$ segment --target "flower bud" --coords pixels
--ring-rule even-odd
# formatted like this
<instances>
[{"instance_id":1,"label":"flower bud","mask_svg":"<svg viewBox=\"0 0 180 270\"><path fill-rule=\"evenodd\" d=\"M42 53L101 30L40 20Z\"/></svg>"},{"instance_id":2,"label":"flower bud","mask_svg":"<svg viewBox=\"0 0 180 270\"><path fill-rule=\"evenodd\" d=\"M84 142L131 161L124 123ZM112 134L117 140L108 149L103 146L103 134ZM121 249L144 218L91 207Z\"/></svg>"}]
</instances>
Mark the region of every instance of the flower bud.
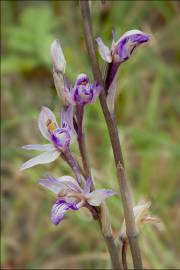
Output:
<instances>
[{"instance_id":1,"label":"flower bud","mask_svg":"<svg viewBox=\"0 0 180 270\"><path fill-rule=\"evenodd\" d=\"M58 41L59 40L54 40L52 44L50 49L51 53L52 60L54 68L56 72L59 72L64 74L65 72L66 65L66 61L60 44Z\"/></svg>"}]
</instances>

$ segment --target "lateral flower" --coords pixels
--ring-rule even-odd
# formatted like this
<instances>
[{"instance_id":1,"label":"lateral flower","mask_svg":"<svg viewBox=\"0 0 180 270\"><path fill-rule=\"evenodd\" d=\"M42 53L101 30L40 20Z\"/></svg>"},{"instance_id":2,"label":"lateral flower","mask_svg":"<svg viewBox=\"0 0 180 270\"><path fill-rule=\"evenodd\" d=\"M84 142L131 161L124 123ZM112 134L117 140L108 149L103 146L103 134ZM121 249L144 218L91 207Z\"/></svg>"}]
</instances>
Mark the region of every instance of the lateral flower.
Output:
<instances>
[{"instance_id":1,"label":"lateral flower","mask_svg":"<svg viewBox=\"0 0 180 270\"><path fill-rule=\"evenodd\" d=\"M86 182L85 188L82 189L74 178L70 176L64 176L57 178L58 179L49 176L47 179L40 179L38 182L39 184L55 193L57 197L57 199L51 210L51 220L55 225L59 224L68 210L77 210L83 207L87 207L91 212L92 206L98 206L107 198L118 193L111 190L99 189L91 192L90 189L92 182L91 178L89 177Z\"/></svg>"},{"instance_id":2,"label":"lateral flower","mask_svg":"<svg viewBox=\"0 0 180 270\"><path fill-rule=\"evenodd\" d=\"M79 74L76 80L74 87L72 86L68 87L65 83L65 96L69 103L73 105L84 105L90 103L94 103L99 95L102 89L101 86L96 83L92 84L90 84L90 81L87 75L83 73L81 74Z\"/></svg>"},{"instance_id":3,"label":"lateral flower","mask_svg":"<svg viewBox=\"0 0 180 270\"><path fill-rule=\"evenodd\" d=\"M42 109L39 115L39 119L38 124L42 136L49 140L50 144L46 144L28 145L23 146L23 149L30 150L35 150L42 151L43 153L29 160L22 165L20 169L21 171L34 166L38 164L44 164L49 163L55 160L59 157L61 153L67 150L73 141L76 136L76 133L73 126L73 110L72 106L68 106L67 108L63 108L61 112L61 127L58 126L55 115L53 113L50 109L46 107L42 107Z\"/></svg>"},{"instance_id":4,"label":"lateral flower","mask_svg":"<svg viewBox=\"0 0 180 270\"><path fill-rule=\"evenodd\" d=\"M98 49L101 56L103 60L109 63L111 63L108 68L107 78L105 84L105 86L107 90L107 104L109 109L112 114L114 110L114 104L116 92L117 76L116 76L118 68L119 68L120 64L128 60L137 47L141 44L149 41L150 37L151 36L139 30L130 30L121 36L117 42L113 40L111 48L108 48L104 43L100 37L97 38L96 41L98 45Z\"/></svg>"},{"instance_id":5,"label":"lateral flower","mask_svg":"<svg viewBox=\"0 0 180 270\"><path fill-rule=\"evenodd\" d=\"M139 30L131 30L129 31L128 31L120 37L118 41L116 43L113 39L112 45L110 49L106 46L100 37L99 36L96 40L98 45L98 49L100 54L104 61L108 62L109 63L113 62L116 63L120 63L125 61L129 59L133 51L141 44L146 42L150 40L150 35L147 34Z\"/></svg>"},{"instance_id":6,"label":"lateral flower","mask_svg":"<svg viewBox=\"0 0 180 270\"><path fill-rule=\"evenodd\" d=\"M145 203L140 203L134 207L133 206L133 211L135 218L135 223L138 229L141 224L150 223L159 223L160 221L160 219L156 217L153 217L148 214L149 209L151 205L151 202L147 202ZM125 221L123 221L123 223L120 234L120 238L122 239L126 239L127 237L126 232L126 228Z\"/></svg>"}]
</instances>

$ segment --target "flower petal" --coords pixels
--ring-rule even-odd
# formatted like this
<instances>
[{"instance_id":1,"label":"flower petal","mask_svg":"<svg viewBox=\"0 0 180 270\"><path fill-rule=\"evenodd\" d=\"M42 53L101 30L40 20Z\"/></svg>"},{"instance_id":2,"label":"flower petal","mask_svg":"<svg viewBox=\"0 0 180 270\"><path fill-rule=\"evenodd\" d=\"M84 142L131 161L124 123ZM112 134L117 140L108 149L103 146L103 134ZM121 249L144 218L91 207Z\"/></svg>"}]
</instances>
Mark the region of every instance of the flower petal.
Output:
<instances>
[{"instance_id":1,"label":"flower petal","mask_svg":"<svg viewBox=\"0 0 180 270\"><path fill-rule=\"evenodd\" d=\"M53 193L58 194L60 192L61 188L61 186L59 184L58 180L52 177L48 177L48 179L42 179L38 180L38 183L42 186L52 191Z\"/></svg>"},{"instance_id":2,"label":"flower petal","mask_svg":"<svg viewBox=\"0 0 180 270\"><path fill-rule=\"evenodd\" d=\"M97 190L96 190L90 193L88 197L87 195L87 200L89 204L94 206L98 206L107 198L113 195L117 194L117 193L111 190L101 189Z\"/></svg>"},{"instance_id":3,"label":"flower petal","mask_svg":"<svg viewBox=\"0 0 180 270\"><path fill-rule=\"evenodd\" d=\"M53 151L45 152L31 159L26 162L21 166L20 171L21 171L34 166L40 164L46 164L51 162L55 160L59 157L60 153L56 150Z\"/></svg>"},{"instance_id":4,"label":"flower petal","mask_svg":"<svg viewBox=\"0 0 180 270\"><path fill-rule=\"evenodd\" d=\"M127 32L126 32L115 44L113 49L115 53L117 53L120 59L120 61L124 61L128 59L136 47L141 44L145 42L149 41L150 37L151 36L139 30L131 30Z\"/></svg>"},{"instance_id":5,"label":"flower petal","mask_svg":"<svg viewBox=\"0 0 180 270\"><path fill-rule=\"evenodd\" d=\"M90 189L92 184L92 180L91 177L88 177L86 181L85 187L84 190L85 193L90 193Z\"/></svg>"},{"instance_id":6,"label":"flower petal","mask_svg":"<svg viewBox=\"0 0 180 270\"><path fill-rule=\"evenodd\" d=\"M42 144L44 145L40 144L33 144L31 145L26 145L22 146L23 149L30 150L45 151L51 151L55 150L55 147L51 144Z\"/></svg>"},{"instance_id":7,"label":"flower petal","mask_svg":"<svg viewBox=\"0 0 180 270\"><path fill-rule=\"evenodd\" d=\"M48 179L42 179L38 180L38 183L44 187L50 190L54 193L58 195L59 192L62 191L72 192L73 191L82 193L83 191L74 178L70 176L64 176L57 178L57 179L50 176L48 176Z\"/></svg>"},{"instance_id":8,"label":"flower petal","mask_svg":"<svg viewBox=\"0 0 180 270\"><path fill-rule=\"evenodd\" d=\"M55 115L53 113L50 109L46 107L42 107L42 109L39 115L39 118L38 125L42 135L47 139L50 140L50 134L48 130L48 123L51 122L54 126L54 128L58 128L58 126Z\"/></svg>"},{"instance_id":9,"label":"flower petal","mask_svg":"<svg viewBox=\"0 0 180 270\"><path fill-rule=\"evenodd\" d=\"M58 225L63 218L67 210L69 210L69 206L63 201L59 200L57 200L55 204L53 206L51 212L51 218L52 222L56 225Z\"/></svg>"},{"instance_id":10,"label":"flower petal","mask_svg":"<svg viewBox=\"0 0 180 270\"><path fill-rule=\"evenodd\" d=\"M51 53L52 60L54 67L54 68L56 72L60 72L64 74L65 72L66 65L66 61L64 55L59 41L58 40L54 40L52 44L50 49Z\"/></svg>"},{"instance_id":11,"label":"flower petal","mask_svg":"<svg viewBox=\"0 0 180 270\"><path fill-rule=\"evenodd\" d=\"M69 176L64 176L57 178L58 183L71 190L79 192L83 192L83 191L76 180L73 177Z\"/></svg>"},{"instance_id":12,"label":"flower petal","mask_svg":"<svg viewBox=\"0 0 180 270\"><path fill-rule=\"evenodd\" d=\"M75 140L77 136L76 132L74 128L73 121L73 107L74 106L70 105L69 106L65 108L63 106L61 113L61 124L62 128L66 128L69 133L71 138L71 142L69 143L71 143Z\"/></svg>"},{"instance_id":13,"label":"flower petal","mask_svg":"<svg viewBox=\"0 0 180 270\"><path fill-rule=\"evenodd\" d=\"M108 62L109 63L113 62L112 61L111 53L110 50L104 43L100 37L99 37L95 39L97 40L96 41L98 45L98 49L99 53L104 61Z\"/></svg>"},{"instance_id":14,"label":"flower petal","mask_svg":"<svg viewBox=\"0 0 180 270\"><path fill-rule=\"evenodd\" d=\"M78 210L78 209L75 204L71 204L67 203L63 200L59 199L59 201L58 199L54 205L53 205L51 213L51 218L52 222L56 225L58 225L63 218L67 210Z\"/></svg>"}]
</instances>

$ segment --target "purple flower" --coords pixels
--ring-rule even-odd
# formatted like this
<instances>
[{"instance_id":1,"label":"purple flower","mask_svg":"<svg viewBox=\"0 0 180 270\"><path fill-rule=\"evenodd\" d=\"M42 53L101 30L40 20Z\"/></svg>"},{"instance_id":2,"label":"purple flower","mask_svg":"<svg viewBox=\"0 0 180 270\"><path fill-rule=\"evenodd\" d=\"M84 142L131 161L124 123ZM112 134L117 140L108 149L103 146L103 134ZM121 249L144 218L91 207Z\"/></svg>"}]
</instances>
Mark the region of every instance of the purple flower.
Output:
<instances>
[{"instance_id":1,"label":"purple flower","mask_svg":"<svg viewBox=\"0 0 180 270\"><path fill-rule=\"evenodd\" d=\"M90 103L94 103L99 95L102 89L97 83L91 84L87 75L82 73L83 74L78 75L74 87L65 85L65 96L69 103L73 105L84 105Z\"/></svg>"},{"instance_id":2,"label":"purple flower","mask_svg":"<svg viewBox=\"0 0 180 270\"><path fill-rule=\"evenodd\" d=\"M138 30L130 30L120 37L120 39L116 42L115 43L113 39L112 45L110 49L103 43L102 39L98 37L96 40L98 45L98 49L100 54L104 61L110 63L105 84L105 86L108 92L107 97L107 104L110 111L111 112L115 111L114 110L114 103L116 91L116 81L117 77L116 75L120 64L128 60L137 47L141 44L149 41L150 37L150 35Z\"/></svg>"},{"instance_id":3,"label":"purple flower","mask_svg":"<svg viewBox=\"0 0 180 270\"><path fill-rule=\"evenodd\" d=\"M68 86L65 82L65 76L64 76L66 65L66 61L60 44L57 39L52 43L51 47L50 52L51 50L51 56L53 64L53 74L54 82L57 92L63 103L63 104L67 104L67 100L70 104L75 105L84 105L90 103L94 103L99 95L102 88L95 83L94 84L90 84L89 77L85 74L81 74L77 76L76 82L74 86Z\"/></svg>"},{"instance_id":4,"label":"purple flower","mask_svg":"<svg viewBox=\"0 0 180 270\"><path fill-rule=\"evenodd\" d=\"M101 56L105 61L109 63L113 62L116 63L120 63L125 61L129 59L132 53L135 49L137 47L141 44L146 42L149 41L150 36L147 34L141 31L137 30L130 30L121 36L119 40L116 42L113 41L112 46L110 49L103 43L102 39L98 37L96 40L98 45L99 52Z\"/></svg>"},{"instance_id":5,"label":"purple flower","mask_svg":"<svg viewBox=\"0 0 180 270\"><path fill-rule=\"evenodd\" d=\"M93 206L98 206L107 198L118 193L111 190L99 189L91 192L90 189L92 182L91 178L89 177L86 182L86 186L83 190L72 176L63 176L56 179L52 177L48 177L48 179L41 179L37 182L41 185L55 193L57 197L56 201L52 208L51 214L51 218L52 222L56 225L62 220L67 210L77 210L82 207L86 207L90 209Z\"/></svg>"},{"instance_id":6,"label":"purple flower","mask_svg":"<svg viewBox=\"0 0 180 270\"><path fill-rule=\"evenodd\" d=\"M61 153L65 151L73 141L76 136L76 133L73 126L73 110L72 106L68 106L67 109L63 108L61 112L61 127L58 126L55 116L51 110L47 107L43 107L39 115L39 120L38 125L41 133L48 141L49 139L50 144L36 145L26 145L22 148L29 150L34 150L43 151L43 153L31 159L26 162L21 166L20 170L24 170L38 164L42 164L49 163L57 159Z\"/></svg>"}]
</instances>

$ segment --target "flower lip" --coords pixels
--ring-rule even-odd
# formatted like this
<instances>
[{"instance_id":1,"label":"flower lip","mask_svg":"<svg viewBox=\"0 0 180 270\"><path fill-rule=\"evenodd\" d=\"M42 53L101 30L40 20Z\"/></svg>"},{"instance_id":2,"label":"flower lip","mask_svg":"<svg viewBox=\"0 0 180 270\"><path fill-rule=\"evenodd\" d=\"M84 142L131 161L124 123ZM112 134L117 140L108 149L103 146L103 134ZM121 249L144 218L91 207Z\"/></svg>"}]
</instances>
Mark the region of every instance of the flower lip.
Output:
<instances>
[{"instance_id":1,"label":"flower lip","mask_svg":"<svg viewBox=\"0 0 180 270\"><path fill-rule=\"evenodd\" d=\"M70 143L70 139L71 139L69 134L67 130L64 128L59 128L55 130L51 135L51 139L56 148L61 149L59 150L64 150L68 147Z\"/></svg>"}]
</instances>

